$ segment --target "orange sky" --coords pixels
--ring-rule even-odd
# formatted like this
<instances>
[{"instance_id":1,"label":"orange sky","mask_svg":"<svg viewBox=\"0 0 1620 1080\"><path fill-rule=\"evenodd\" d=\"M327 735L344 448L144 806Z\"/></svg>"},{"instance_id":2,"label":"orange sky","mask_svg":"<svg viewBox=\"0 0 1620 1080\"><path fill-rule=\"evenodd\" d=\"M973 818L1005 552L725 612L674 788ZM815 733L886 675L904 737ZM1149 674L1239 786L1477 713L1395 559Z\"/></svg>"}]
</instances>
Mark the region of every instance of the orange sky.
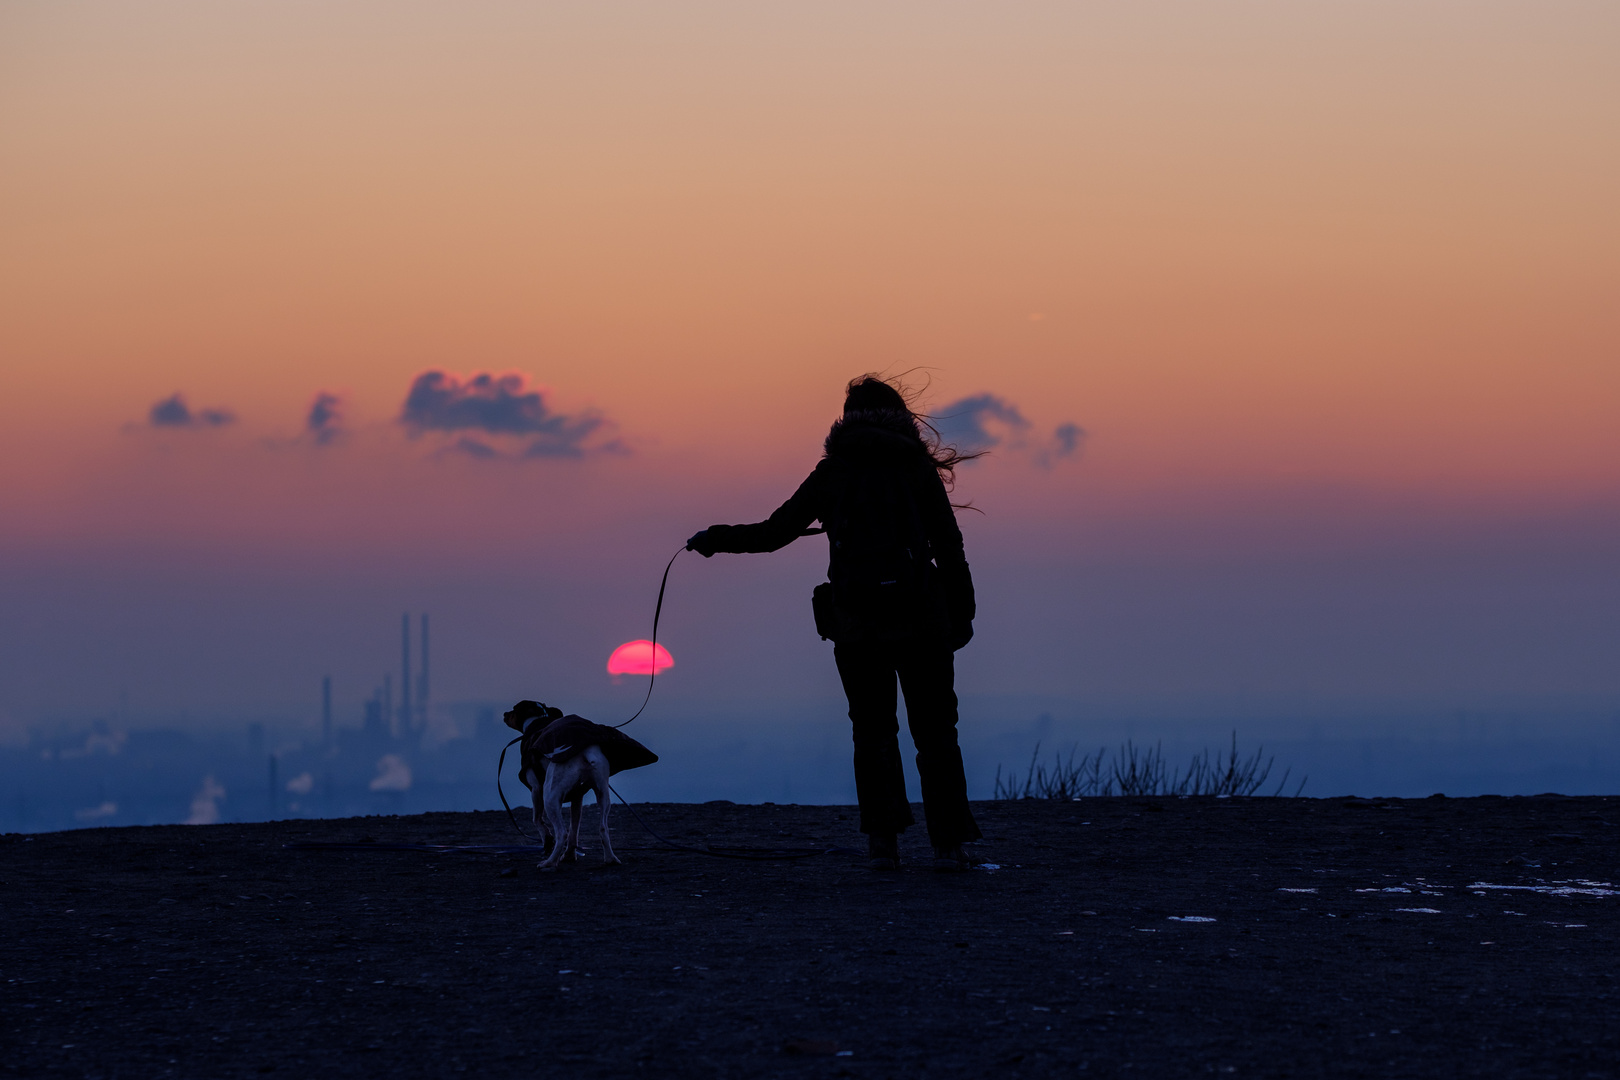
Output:
<instances>
[{"instance_id":1,"label":"orange sky","mask_svg":"<svg viewBox=\"0 0 1620 1080\"><path fill-rule=\"evenodd\" d=\"M1191 2L1080 12L1071 5L979 6L582 6L574 9L376 4L10 4L0 16L0 336L10 392L0 404L4 496L72 484L137 451L121 428L173 391L238 412L237 440L294 434L317 389L346 393L354 420L386 425L418 370L523 370L554 389L561 403L602 409L648 461L673 453L723 467L737 455L799 465L832 412L839 381L864 368L932 366L938 400L986 390L1009 398L1042 426L1073 419L1092 432L1086 466L1100 485L1131 491L1314 478L1384 488L1581 497L1614 490L1620 475L1620 211L1619 17L1611 5L1235 5L1218 13Z\"/></svg>"},{"instance_id":2,"label":"orange sky","mask_svg":"<svg viewBox=\"0 0 1620 1080\"><path fill-rule=\"evenodd\" d=\"M768 512L812 462L845 378L868 369L928 368L933 404L988 392L1016 405L1042 439L1066 421L1087 429L1083 453L1046 469L1010 450L963 476L962 491L995 514L969 527L1038 530L1054 520L1161 522L1315 492L1344 491L1399 518L1436 506L1511 514L1615 503L1620 481L1620 9L1611 3L853 4L419 4L415 3L8 3L0 21L0 547L51 556L123 540L213 550L368 551L408 531L441 551L513 552L520 536L555 535L581 553L627 521L657 521L657 534ZM429 369L526 373L563 413L600 412L630 453L573 461L480 461L444 453L447 437L410 437L397 421L410 380ZM147 410L173 393L238 416L219 430L151 430ZM300 433L319 391L340 395L350 436L326 447ZM1297 513L1340 527L1315 495Z\"/></svg>"}]
</instances>

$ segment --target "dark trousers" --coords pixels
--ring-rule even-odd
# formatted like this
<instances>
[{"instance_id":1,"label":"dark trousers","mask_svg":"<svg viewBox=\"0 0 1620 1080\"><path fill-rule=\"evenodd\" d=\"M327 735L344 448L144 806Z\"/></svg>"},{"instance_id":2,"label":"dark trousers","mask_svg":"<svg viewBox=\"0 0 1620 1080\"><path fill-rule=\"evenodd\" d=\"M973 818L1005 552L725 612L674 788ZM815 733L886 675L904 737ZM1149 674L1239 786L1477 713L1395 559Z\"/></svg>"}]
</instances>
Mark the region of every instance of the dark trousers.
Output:
<instances>
[{"instance_id":1,"label":"dark trousers","mask_svg":"<svg viewBox=\"0 0 1620 1080\"><path fill-rule=\"evenodd\" d=\"M854 746L854 766L862 832L872 835L894 835L914 823L907 796L898 739L896 679L904 694L910 731L916 750L928 836L935 847L945 847L982 838L968 805L964 768L957 735L958 710L954 686L954 655L945 645L836 645L834 657L848 699Z\"/></svg>"}]
</instances>

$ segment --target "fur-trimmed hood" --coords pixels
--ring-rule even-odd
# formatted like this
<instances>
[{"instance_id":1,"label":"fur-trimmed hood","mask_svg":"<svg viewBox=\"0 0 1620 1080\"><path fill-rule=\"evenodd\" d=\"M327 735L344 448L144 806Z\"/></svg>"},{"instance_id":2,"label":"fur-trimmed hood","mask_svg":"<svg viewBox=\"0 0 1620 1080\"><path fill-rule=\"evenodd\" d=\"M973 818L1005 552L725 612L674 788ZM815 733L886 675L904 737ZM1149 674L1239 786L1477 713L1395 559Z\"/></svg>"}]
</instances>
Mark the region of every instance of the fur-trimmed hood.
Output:
<instances>
[{"instance_id":1,"label":"fur-trimmed hood","mask_svg":"<svg viewBox=\"0 0 1620 1080\"><path fill-rule=\"evenodd\" d=\"M924 442L915 420L909 412L898 410L854 410L832 424L823 446L826 457L863 457L873 455L928 454L928 447Z\"/></svg>"}]
</instances>

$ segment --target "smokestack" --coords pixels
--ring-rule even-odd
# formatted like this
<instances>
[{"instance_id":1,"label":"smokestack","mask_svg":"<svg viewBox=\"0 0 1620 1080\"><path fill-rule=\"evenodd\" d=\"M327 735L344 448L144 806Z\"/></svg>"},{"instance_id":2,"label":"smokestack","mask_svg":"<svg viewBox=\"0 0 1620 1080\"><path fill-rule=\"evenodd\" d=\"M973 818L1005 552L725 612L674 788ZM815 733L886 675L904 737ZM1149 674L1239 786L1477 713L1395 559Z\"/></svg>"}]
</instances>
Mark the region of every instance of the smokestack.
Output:
<instances>
[{"instance_id":1,"label":"smokestack","mask_svg":"<svg viewBox=\"0 0 1620 1080\"><path fill-rule=\"evenodd\" d=\"M379 686L364 704L364 732L370 738L385 737L389 731L390 718L384 706L383 688Z\"/></svg>"},{"instance_id":2,"label":"smokestack","mask_svg":"<svg viewBox=\"0 0 1620 1080\"><path fill-rule=\"evenodd\" d=\"M277 758L275 754L270 754L268 761L269 787L269 817L273 820L276 814L278 798L277 785L278 781L277 772Z\"/></svg>"},{"instance_id":3,"label":"smokestack","mask_svg":"<svg viewBox=\"0 0 1620 1080\"><path fill-rule=\"evenodd\" d=\"M331 680L330 675L323 677L322 692L322 720L323 746L330 747L332 742Z\"/></svg>"},{"instance_id":4,"label":"smokestack","mask_svg":"<svg viewBox=\"0 0 1620 1080\"><path fill-rule=\"evenodd\" d=\"M385 673L384 683L382 689L382 714L384 718L384 729L393 735L392 727L394 716L392 702L393 698L392 691L391 673Z\"/></svg>"},{"instance_id":5,"label":"smokestack","mask_svg":"<svg viewBox=\"0 0 1620 1080\"><path fill-rule=\"evenodd\" d=\"M430 690L429 631L429 615L424 612L421 616L421 669L418 687L417 701L422 727L427 725Z\"/></svg>"},{"instance_id":6,"label":"smokestack","mask_svg":"<svg viewBox=\"0 0 1620 1080\"><path fill-rule=\"evenodd\" d=\"M406 612L402 617L402 660L399 715L401 735L412 731L414 718L411 706L411 673L410 624L409 616Z\"/></svg>"}]
</instances>

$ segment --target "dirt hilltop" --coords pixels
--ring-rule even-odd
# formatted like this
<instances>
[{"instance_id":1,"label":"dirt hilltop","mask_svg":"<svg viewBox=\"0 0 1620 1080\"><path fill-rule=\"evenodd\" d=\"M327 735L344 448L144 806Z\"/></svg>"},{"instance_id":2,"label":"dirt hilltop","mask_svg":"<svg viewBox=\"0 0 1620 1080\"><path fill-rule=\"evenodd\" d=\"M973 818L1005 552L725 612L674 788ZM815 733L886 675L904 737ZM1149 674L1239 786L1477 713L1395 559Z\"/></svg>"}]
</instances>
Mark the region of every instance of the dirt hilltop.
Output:
<instances>
[{"instance_id":1,"label":"dirt hilltop","mask_svg":"<svg viewBox=\"0 0 1620 1080\"><path fill-rule=\"evenodd\" d=\"M851 807L646 805L637 808L662 836L683 844L844 850L793 861L745 862L657 848L622 808L613 817L624 866L601 868L591 859L542 875L532 854L406 851L388 844L509 845L518 841L500 812L1 836L0 1074L36 1077L434 1076L1011 1077L1107 1075L1612 1077L1620 1074L1616 937L1620 927L1620 799L1543 797L1420 800L1110 798L975 804L987 840L976 851L989 868L953 876L929 872L920 828L901 840L912 862L897 875L867 871Z\"/></svg>"}]
</instances>

